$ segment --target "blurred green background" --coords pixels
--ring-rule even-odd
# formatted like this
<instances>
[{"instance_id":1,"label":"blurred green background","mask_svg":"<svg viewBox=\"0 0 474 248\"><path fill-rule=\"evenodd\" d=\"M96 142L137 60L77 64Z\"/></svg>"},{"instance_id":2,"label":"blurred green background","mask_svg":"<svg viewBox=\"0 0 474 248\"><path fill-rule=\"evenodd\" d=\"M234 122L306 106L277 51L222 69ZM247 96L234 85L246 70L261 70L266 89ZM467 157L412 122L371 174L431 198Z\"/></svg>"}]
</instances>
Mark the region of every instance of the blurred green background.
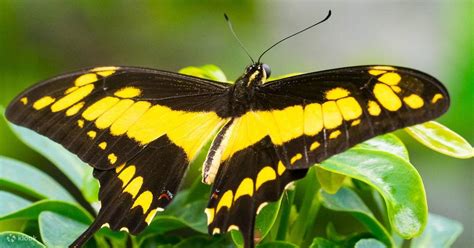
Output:
<instances>
[{"instance_id":1,"label":"blurred green background","mask_svg":"<svg viewBox=\"0 0 474 248\"><path fill-rule=\"evenodd\" d=\"M294 72L306 72L352 65L371 64L392 64L419 69L440 79L448 87L452 100L451 110L439 120L474 144L474 113L474 3L470 1L351 1L347 0L331 1L207 1L71 1L67 3L60 1L14 1L0 0L0 105L6 106L13 97L28 86L52 76L84 67L100 65L128 65L152 67L172 71L191 65L216 64L224 70L230 80L236 79L250 62L228 30L223 17L224 11L232 18L235 30L254 57L278 39L317 21L324 17L330 8L334 14L328 22L288 41L274 49L264 57L264 62L272 66L273 76ZM412 162L418 169L425 183L430 211L463 222L464 232L456 243L455 247L470 247L474 242L474 198L472 193L474 188L472 160L458 160L441 155L421 146L402 132L398 132L409 147ZM22 144L8 128L4 120L0 120L0 154L22 160L48 171L59 181L67 186L72 184L52 167L48 161Z\"/></svg>"}]
</instances>

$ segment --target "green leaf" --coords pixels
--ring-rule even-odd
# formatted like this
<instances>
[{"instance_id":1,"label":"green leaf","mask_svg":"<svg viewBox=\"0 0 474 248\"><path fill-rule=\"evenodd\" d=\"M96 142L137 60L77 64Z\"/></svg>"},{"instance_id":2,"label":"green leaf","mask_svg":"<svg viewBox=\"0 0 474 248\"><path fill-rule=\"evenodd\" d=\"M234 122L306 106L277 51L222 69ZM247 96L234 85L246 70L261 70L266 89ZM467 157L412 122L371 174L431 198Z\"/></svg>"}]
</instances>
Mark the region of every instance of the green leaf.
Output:
<instances>
[{"instance_id":1,"label":"green leaf","mask_svg":"<svg viewBox=\"0 0 474 248\"><path fill-rule=\"evenodd\" d=\"M459 135L448 128L434 121L430 121L423 124L418 125L411 127L405 128L405 131L421 143L431 149L438 152L452 157L465 159L474 157L474 150L470 144L463 138Z\"/></svg>"},{"instance_id":2,"label":"green leaf","mask_svg":"<svg viewBox=\"0 0 474 248\"><path fill-rule=\"evenodd\" d=\"M77 187L83 191L84 187L90 187L90 182L83 179L92 174L92 168L82 161L75 155L70 152L59 144L29 129L11 124L10 127L22 141L34 150L38 152L56 165L56 167L64 173L75 185Z\"/></svg>"},{"instance_id":3,"label":"green leaf","mask_svg":"<svg viewBox=\"0 0 474 248\"><path fill-rule=\"evenodd\" d=\"M179 70L179 73L192 76L208 79L221 82L227 82L227 79L224 73L220 68L215 65L211 64L210 64L199 67L191 66L183 68Z\"/></svg>"},{"instance_id":4,"label":"green leaf","mask_svg":"<svg viewBox=\"0 0 474 248\"><path fill-rule=\"evenodd\" d=\"M310 248L337 248L342 247L335 242L322 238L318 238L320 237L316 238L315 238L312 243L309 247Z\"/></svg>"},{"instance_id":5,"label":"green leaf","mask_svg":"<svg viewBox=\"0 0 474 248\"><path fill-rule=\"evenodd\" d=\"M386 248L387 246L383 243L375 239L361 239L356 243L354 247L357 248Z\"/></svg>"},{"instance_id":6,"label":"green leaf","mask_svg":"<svg viewBox=\"0 0 474 248\"><path fill-rule=\"evenodd\" d=\"M263 240L267 236L271 229L277 218L280 207L282 200L281 196L278 201L269 203L261 209L256 218L255 225L255 235L259 240ZM243 238L238 231L232 231L231 234L233 240L237 247L243 247L244 241L243 243Z\"/></svg>"},{"instance_id":7,"label":"green leaf","mask_svg":"<svg viewBox=\"0 0 474 248\"><path fill-rule=\"evenodd\" d=\"M370 210L365 204L359 196L349 188L343 187L335 194L329 194L323 191L319 191L319 196L322 200L322 204L327 208L332 210L337 211L349 212L363 224L364 224L373 235L390 247L394 247L394 242L390 235L380 222L378 221Z\"/></svg>"},{"instance_id":8,"label":"green leaf","mask_svg":"<svg viewBox=\"0 0 474 248\"><path fill-rule=\"evenodd\" d=\"M22 209L17 209L17 211L8 213L8 214L0 216L0 220L17 219L37 219L40 213L44 211L49 211L57 213L62 215L67 216L82 223L87 224L91 223L92 217L83 209L77 205L72 204L67 202L51 200L43 200L34 203Z\"/></svg>"},{"instance_id":9,"label":"green leaf","mask_svg":"<svg viewBox=\"0 0 474 248\"><path fill-rule=\"evenodd\" d=\"M18 210L19 209L24 208L31 204L31 202L13 194L4 191L0 191L0 202L2 203L0 206L0 216L3 216Z\"/></svg>"},{"instance_id":10,"label":"green leaf","mask_svg":"<svg viewBox=\"0 0 474 248\"><path fill-rule=\"evenodd\" d=\"M433 214L429 214L428 223L426 228L422 235L412 240L410 247L415 248L420 247L441 248L450 247L463 231L463 227L459 222L452 220L446 218L438 215Z\"/></svg>"},{"instance_id":11,"label":"green leaf","mask_svg":"<svg viewBox=\"0 0 474 248\"><path fill-rule=\"evenodd\" d=\"M257 248L298 248L298 246L289 242L279 241L271 241L273 242L269 242L257 245Z\"/></svg>"},{"instance_id":12,"label":"green leaf","mask_svg":"<svg viewBox=\"0 0 474 248\"><path fill-rule=\"evenodd\" d=\"M355 146L356 148L369 149L385 151L398 156L408 161L409 161L409 157L407 149L403 143L396 135L390 133L378 136L359 144Z\"/></svg>"},{"instance_id":13,"label":"green leaf","mask_svg":"<svg viewBox=\"0 0 474 248\"><path fill-rule=\"evenodd\" d=\"M339 190L343 183L346 176L337 173L331 172L321 168L322 167L316 167L316 173L318 180L321 185L321 188L327 192L333 194L337 192Z\"/></svg>"},{"instance_id":14,"label":"green leaf","mask_svg":"<svg viewBox=\"0 0 474 248\"><path fill-rule=\"evenodd\" d=\"M74 198L59 184L48 175L29 165L19 161L5 157L0 156L0 186L9 187L39 199L43 199L45 198L75 202Z\"/></svg>"},{"instance_id":15,"label":"green leaf","mask_svg":"<svg viewBox=\"0 0 474 248\"><path fill-rule=\"evenodd\" d=\"M81 233L87 229L88 225L81 223L53 212L45 211L39 215L39 227L42 239L44 243L47 247L66 247L70 245Z\"/></svg>"},{"instance_id":16,"label":"green leaf","mask_svg":"<svg viewBox=\"0 0 474 248\"><path fill-rule=\"evenodd\" d=\"M390 223L396 232L405 238L411 238L418 235L422 232L427 221L427 206L424 188L420 176L414 167L407 161L397 156L387 152L357 148L353 148L345 152L334 156L324 162L320 166L327 170L338 173L357 179L366 183L377 190L383 197L387 206L387 211Z\"/></svg>"},{"instance_id":17,"label":"green leaf","mask_svg":"<svg viewBox=\"0 0 474 248\"><path fill-rule=\"evenodd\" d=\"M45 246L39 242L34 238L22 233L14 232L4 232L0 233L0 247L17 248L44 248Z\"/></svg>"}]
</instances>

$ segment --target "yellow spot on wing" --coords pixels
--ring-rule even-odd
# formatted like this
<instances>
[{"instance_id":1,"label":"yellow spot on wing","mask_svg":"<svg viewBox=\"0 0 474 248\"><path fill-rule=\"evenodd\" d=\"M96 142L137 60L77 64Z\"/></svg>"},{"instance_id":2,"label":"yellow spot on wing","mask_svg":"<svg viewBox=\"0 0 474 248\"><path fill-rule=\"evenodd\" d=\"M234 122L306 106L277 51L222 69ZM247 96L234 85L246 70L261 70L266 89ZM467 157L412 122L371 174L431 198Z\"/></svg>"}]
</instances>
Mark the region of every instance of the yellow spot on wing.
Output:
<instances>
[{"instance_id":1,"label":"yellow spot on wing","mask_svg":"<svg viewBox=\"0 0 474 248\"><path fill-rule=\"evenodd\" d=\"M110 70L114 71L119 69L119 67L113 66L105 66L101 67L98 67L91 69L91 72L109 71Z\"/></svg>"},{"instance_id":2,"label":"yellow spot on wing","mask_svg":"<svg viewBox=\"0 0 474 248\"><path fill-rule=\"evenodd\" d=\"M85 103L86 102L82 102L78 103L69 108L66 112L66 116L71 116L76 114L81 110Z\"/></svg>"},{"instance_id":3,"label":"yellow spot on wing","mask_svg":"<svg viewBox=\"0 0 474 248\"><path fill-rule=\"evenodd\" d=\"M378 83L374 86L373 92L375 96L380 103L383 107L390 111L397 111L402 105L400 98L394 93L390 87L384 84Z\"/></svg>"},{"instance_id":4,"label":"yellow spot on wing","mask_svg":"<svg viewBox=\"0 0 474 248\"><path fill-rule=\"evenodd\" d=\"M140 190L143 183L143 179L140 175L139 177L134 178L125 188L123 191L124 193L126 192L131 194L133 199L134 198L135 198Z\"/></svg>"},{"instance_id":5,"label":"yellow spot on wing","mask_svg":"<svg viewBox=\"0 0 474 248\"><path fill-rule=\"evenodd\" d=\"M97 133L94 131L88 131L87 134L91 139L94 139L95 138Z\"/></svg>"},{"instance_id":6,"label":"yellow spot on wing","mask_svg":"<svg viewBox=\"0 0 474 248\"><path fill-rule=\"evenodd\" d=\"M398 86L391 86L392 90L397 93L400 93L401 92L401 88Z\"/></svg>"},{"instance_id":7,"label":"yellow spot on wing","mask_svg":"<svg viewBox=\"0 0 474 248\"><path fill-rule=\"evenodd\" d=\"M252 196L254 191L254 184L252 179L250 178L246 178L244 179L243 179L235 193L234 202L236 202L238 198L239 198L246 195Z\"/></svg>"},{"instance_id":8,"label":"yellow spot on wing","mask_svg":"<svg viewBox=\"0 0 474 248\"><path fill-rule=\"evenodd\" d=\"M26 97L22 97L20 100L21 104L22 102L24 106L25 105L28 103L28 98Z\"/></svg>"},{"instance_id":9,"label":"yellow spot on wing","mask_svg":"<svg viewBox=\"0 0 474 248\"><path fill-rule=\"evenodd\" d=\"M139 195L138 197L134 202L132 209L138 206L141 206L144 214L145 213L148 211L153 199L153 194L149 191L147 190Z\"/></svg>"},{"instance_id":10,"label":"yellow spot on wing","mask_svg":"<svg viewBox=\"0 0 474 248\"><path fill-rule=\"evenodd\" d=\"M226 207L227 207L229 210L232 205L233 198L233 194L232 190L229 190L225 192L219 201L219 202L216 209L216 213L218 213L221 208Z\"/></svg>"},{"instance_id":11,"label":"yellow spot on wing","mask_svg":"<svg viewBox=\"0 0 474 248\"><path fill-rule=\"evenodd\" d=\"M97 128L102 129L108 128L115 121L129 108L134 104L134 101L129 99L125 99L120 101L112 107L99 117L97 119L95 122Z\"/></svg>"},{"instance_id":12,"label":"yellow spot on wing","mask_svg":"<svg viewBox=\"0 0 474 248\"><path fill-rule=\"evenodd\" d=\"M341 131L337 130L335 131L333 131L329 136L330 139L334 139L341 135Z\"/></svg>"},{"instance_id":13,"label":"yellow spot on wing","mask_svg":"<svg viewBox=\"0 0 474 248\"><path fill-rule=\"evenodd\" d=\"M112 153L108 155L108 159L111 164L115 164L117 160L117 156L113 153Z\"/></svg>"},{"instance_id":14,"label":"yellow spot on wing","mask_svg":"<svg viewBox=\"0 0 474 248\"><path fill-rule=\"evenodd\" d=\"M125 163L122 163L121 165L115 168L115 172L117 173L121 172L121 170L125 167Z\"/></svg>"},{"instance_id":15,"label":"yellow spot on wing","mask_svg":"<svg viewBox=\"0 0 474 248\"><path fill-rule=\"evenodd\" d=\"M313 151L317 149L320 145L320 143L316 141L312 143L310 147L310 151Z\"/></svg>"},{"instance_id":16,"label":"yellow spot on wing","mask_svg":"<svg viewBox=\"0 0 474 248\"><path fill-rule=\"evenodd\" d=\"M110 108L116 104L119 100L118 98L112 97L105 97L97 101L87 108L82 114L82 115L85 119L90 121L94 120L101 115Z\"/></svg>"},{"instance_id":17,"label":"yellow spot on wing","mask_svg":"<svg viewBox=\"0 0 474 248\"><path fill-rule=\"evenodd\" d=\"M299 153L297 154L290 159L290 163L293 164L298 160L300 160L302 157L302 155L303 154Z\"/></svg>"},{"instance_id":18,"label":"yellow spot on wing","mask_svg":"<svg viewBox=\"0 0 474 248\"><path fill-rule=\"evenodd\" d=\"M116 72L117 69L119 69L119 67L109 66L105 66L107 67L98 67L91 70L92 72L96 72L99 75L103 77L106 77L111 75Z\"/></svg>"},{"instance_id":19,"label":"yellow spot on wing","mask_svg":"<svg viewBox=\"0 0 474 248\"><path fill-rule=\"evenodd\" d=\"M85 127L84 126L84 120L80 119L77 121L78 126L81 128Z\"/></svg>"},{"instance_id":20,"label":"yellow spot on wing","mask_svg":"<svg viewBox=\"0 0 474 248\"><path fill-rule=\"evenodd\" d=\"M369 74L376 76L386 72L387 71L382 70L378 70L372 69L374 70L369 70Z\"/></svg>"},{"instance_id":21,"label":"yellow spot on wing","mask_svg":"<svg viewBox=\"0 0 474 248\"><path fill-rule=\"evenodd\" d=\"M362 115L362 109L361 107L355 98L351 97L347 97L339 100L337 100L337 104L341 112L343 117L345 121L352 120L358 118Z\"/></svg>"},{"instance_id":22,"label":"yellow spot on wing","mask_svg":"<svg viewBox=\"0 0 474 248\"><path fill-rule=\"evenodd\" d=\"M111 125L110 130L111 134L115 136L121 135L125 133L134 123L136 123L139 118L150 108L151 104L151 103L143 101L139 101L135 103L129 108Z\"/></svg>"},{"instance_id":23,"label":"yellow spot on wing","mask_svg":"<svg viewBox=\"0 0 474 248\"><path fill-rule=\"evenodd\" d=\"M68 88L64 93L64 94L68 94L78 89L80 87L75 86Z\"/></svg>"},{"instance_id":24,"label":"yellow spot on wing","mask_svg":"<svg viewBox=\"0 0 474 248\"><path fill-rule=\"evenodd\" d=\"M90 84L82 87L61 98L50 107L53 112L57 112L65 109L68 108L76 103L80 101L87 96L92 92L94 88L94 84Z\"/></svg>"},{"instance_id":25,"label":"yellow spot on wing","mask_svg":"<svg viewBox=\"0 0 474 248\"><path fill-rule=\"evenodd\" d=\"M433 104L437 102L439 100L443 98L443 95L438 93L434 95L431 101L432 104L433 102Z\"/></svg>"},{"instance_id":26,"label":"yellow spot on wing","mask_svg":"<svg viewBox=\"0 0 474 248\"><path fill-rule=\"evenodd\" d=\"M415 109L421 108L424 104L424 103L423 99L419 96L415 94L410 94L412 95L403 98L403 100L410 108Z\"/></svg>"},{"instance_id":27,"label":"yellow spot on wing","mask_svg":"<svg viewBox=\"0 0 474 248\"><path fill-rule=\"evenodd\" d=\"M150 224L153 219L155 216L157 212L157 209L154 209L150 211L147 216L145 220L146 223L149 224Z\"/></svg>"},{"instance_id":28,"label":"yellow spot on wing","mask_svg":"<svg viewBox=\"0 0 474 248\"><path fill-rule=\"evenodd\" d=\"M278 169L277 167L278 172L278 176L279 174L280 176L286 171L286 167L283 165L282 161L279 161L278 164Z\"/></svg>"},{"instance_id":29,"label":"yellow spot on wing","mask_svg":"<svg viewBox=\"0 0 474 248\"><path fill-rule=\"evenodd\" d=\"M356 119L358 120L354 120L351 124L351 126L355 126L359 125L361 121L359 120L361 119Z\"/></svg>"},{"instance_id":30,"label":"yellow spot on wing","mask_svg":"<svg viewBox=\"0 0 474 248\"><path fill-rule=\"evenodd\" d=\"M122 182L122 187L125 187L128 183L133 177L135 174L136 169L135 166L131 165L132 166L129 166L119 173L118 177ZM117 168L117 169L121 167L123 168L124 164L122 166L118 167ZM120 168L119 172L121 170Z\"/></svg>"},{"instance_id":31,"label":"yellow spot on wing","mask_svg":"<svg viewBox=\"0 0 474 248\"><path fill-rule=\"evenodd\" d=\"M107 146L107 143L105 142L101 142L98 146L103 150L105 150Z\"/></svg>"},{"instance_id":32,"label":"yellow spot on wing","mask_svg":"<svg viewBox=\"0 0 474 248\"><path fill-rule=\"evenodd\" d=\"M304 109L304 134L305 134L309 136L313 136L320 132L323 128L323 122L321 105L317 103L313 103L313 104L306 105Z\"/></svg>"},{"instance_id":33,"label":"yellow spot on wing","mask_svg":"<svg viewBox=\"0 0 474 248\"><path fill-rule=\"evenodd\" d=\"M77 78L74 83L77 86L81 86L89 84L94 82L98 80L98 78L96 74L94 73L89 73L82 75Z\"/></svg>"},{"instance_id":34,"label":"yellow spot on wing","mask_svg":"<svg viewBox=\"0 0 474 248\"><path fill-rule=\"evenodd\" d=\"M46 96L39 99L33 103L33 108L37 110L43 109L45 107L51 104L55 101L55 98L53 98L49 96Z\"/></svg>"},{"instance_id":35,"label":"yellow spot on wing","mask_svg":"<svg viewBox=\"0 0 474 248\"><path fill-rule=\"evenodd\" d=\"M342 118L341 113L340 113L335 101L328 101L324 103L323 103L322 107L324 124L325 128L330 129L336 128L342 124Z\"/></svg>"},{"instance_id":36,"label":"yellow spot on wing","mask_svg":"<svg viewBox=\"0 0 474 248\"><path fill-rule=\"evenodd\" d=\"M377 102L370 100L368 103L368 108L369 114L373 116L377 116L381 113L381 109L379 105L378 106Z\"/></svg>"},{"instance_id":37,"label":"yellow spot on wing","mask_svg":"<svg viewBox=\"0 0 474 248\"><path fill-rule=\"evenodd\" d=\"M326 91L325 95L326 99L331 100L335 100L346 97L351 93L349 91L343 88L337 87L330 90Z\"/></svg>"},{"instance_id":38,"label":"yellow spot on wing","mask_svg":"<svg viewBox=\"0 0 474 248\"><path fill-rule=\"evenodd\" d=\"M239 227L236 225L230 225L227 230L227 232L234 230L239 231Z\"/></svg>"},{"instance_id":39,"label":"yellow spot on wing","mask_svg":"<svg viewBox=\"0 0 474 248\"><path fill-rule=\"evenodd\" d=\"M372 68L372 69L379 70L392 71L397 69L391 66L375 66L373 67Z\"/></svg>"},{"instance_id":40,"label":"yellow spot on wing","mask_svg":"<svg viewBox=\"0 0 474 248\"><path fill-rule=\"evenodd\" d=\"M217 227L213 229L212 233L213 235L218 234L220 234L221 230L220 232L220 228L217 228Z\"/></svg>"},{"instance_id":41,"label":"yellow spot on wing","mask_svg":"<svg viewBox=\"0 0 474 248\"><path fill-rule=\"evenodd\" d=\"M401 78L399 74L394 72L389 72L384 74L378 78L379 81L389 85L396 85L400 82Z\"/></svg>"},{"instance_id":42,"label":"yellow spot on wing","mask_svg":"<svg viewBox=\"0 0 474 248\"><path fill-rule=\"evenodd\" d=\"M257 176L256 183L256 190L258 190L262 184L267 183L265 182L271 181L276 179L276 174L274 169L268 166L267 166L260 170L260 171Z\"/></svg>"},{"instance_id":43,"label":"yellow spot on wing","mask_svg":"<svg viewBox=\"0 0 474 248\"><path fill-rule=\"evenodd\" d=\"M206 207L205 212L207 216L207 223L208 225L213 222L214 218L214 208L207 208Z\"/></svg>"},{"instance_id":44,"label":"yellow spot on wing","mask_svg":"<svg viewBox=\"0 0 474 248\"><path fill-rule=\"evenodd\" d=\"M141 95L141 91L139 88L133 87L126 87L121 89L120 89L115 92L114 95L123 98L131 98L136 97Z\"/></svg>"}]
</instances>

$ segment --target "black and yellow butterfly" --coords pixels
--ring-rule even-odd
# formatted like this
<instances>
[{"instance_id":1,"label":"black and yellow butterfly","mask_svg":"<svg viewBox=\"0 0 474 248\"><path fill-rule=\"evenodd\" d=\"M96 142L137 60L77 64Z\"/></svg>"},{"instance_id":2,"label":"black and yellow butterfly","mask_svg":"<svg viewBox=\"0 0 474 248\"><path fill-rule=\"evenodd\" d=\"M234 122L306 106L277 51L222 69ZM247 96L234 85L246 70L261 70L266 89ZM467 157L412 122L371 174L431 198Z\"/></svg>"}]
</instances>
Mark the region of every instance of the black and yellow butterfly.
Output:
<instances>
[{"instance_id":1,"label":"black and yellow butterfly","mask_svg":"<svg viewBox=\"0 0 474 248\"><path fill-rule=\"evenodd\" d=\"M173 199L189 165L205 143L215 136L203 167L203 182L213 185L206 213L208 217L208 230L212 235L238 229L244 236L245 247L254 247L254 225L256 214L268 202L278 200L287 185L293 181L304 177L309 167L372 137L436 118L447 111L450 102L448 92L438 80L422 72L406 68L390 66L357 66L310 73L267 82L270 75L270 66L258 62L267 49L233 85L170 72L142 68L113 66L90 68L56 77L33 86L14 99L7 109L6 116L13 123L27 127L56 141L94 167L94 175L100 182L99 197L101 208L95 221L71 246L80 247L103 225L113 230L125 230L132 234L138 234L150 223L157 212L163 210Z\"/></svg>"},{"instance_id":2,"label":"black and yellow butterfly","mask_svg":"<svg viewBox=\"0 0 474 248\"><path fill-rule=\"evenodd\" d=\"M103 226L136 234L143 230L151 221L157 212L163 210L176 194L187 167L202 147L217 132L204 165L203 182L213 185L207 212L209 232L214 234L236 229L244 234L246 247L252 247L255 216L259 209L268 202L278 200L287 184L304 176L307 168L374 136L433 119L444 113L449 107L449 94L439 81L426 74L412 69L388 66L357 66L305 74L268 82L270 70L266 64L254 63L233 85L169 72L133 67L101 67L87 69L57 77L38 84L19 95L8 107L6 115L11 122L30 128L61 144L94 168L94 174L101 184L99 196L102 206L94 223L72 244L79 247Z\"/></svg>"}]
</instances>

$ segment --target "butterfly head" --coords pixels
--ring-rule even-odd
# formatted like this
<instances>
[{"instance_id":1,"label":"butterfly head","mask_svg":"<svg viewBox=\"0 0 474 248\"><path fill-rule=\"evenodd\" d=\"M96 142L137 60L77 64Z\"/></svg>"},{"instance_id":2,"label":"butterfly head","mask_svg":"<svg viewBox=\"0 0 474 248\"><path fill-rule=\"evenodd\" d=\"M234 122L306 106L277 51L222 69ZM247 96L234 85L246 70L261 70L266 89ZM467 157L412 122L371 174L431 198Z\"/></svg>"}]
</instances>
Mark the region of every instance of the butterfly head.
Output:
<instances>
[{"instance_id":1,"label":"butterfly head","mask_svg":"<svg viewBox=\"0 0 474 248\"><path fill-rule=\"evenodd\" d=\"M247 81L247 86L254 85L262 84L266 82L267 78L270 77L271 73L271 69L269 65L258 62L250 65L246 68L245 74L241 77L245 81Z\"/></svg>"}]
</instances>

